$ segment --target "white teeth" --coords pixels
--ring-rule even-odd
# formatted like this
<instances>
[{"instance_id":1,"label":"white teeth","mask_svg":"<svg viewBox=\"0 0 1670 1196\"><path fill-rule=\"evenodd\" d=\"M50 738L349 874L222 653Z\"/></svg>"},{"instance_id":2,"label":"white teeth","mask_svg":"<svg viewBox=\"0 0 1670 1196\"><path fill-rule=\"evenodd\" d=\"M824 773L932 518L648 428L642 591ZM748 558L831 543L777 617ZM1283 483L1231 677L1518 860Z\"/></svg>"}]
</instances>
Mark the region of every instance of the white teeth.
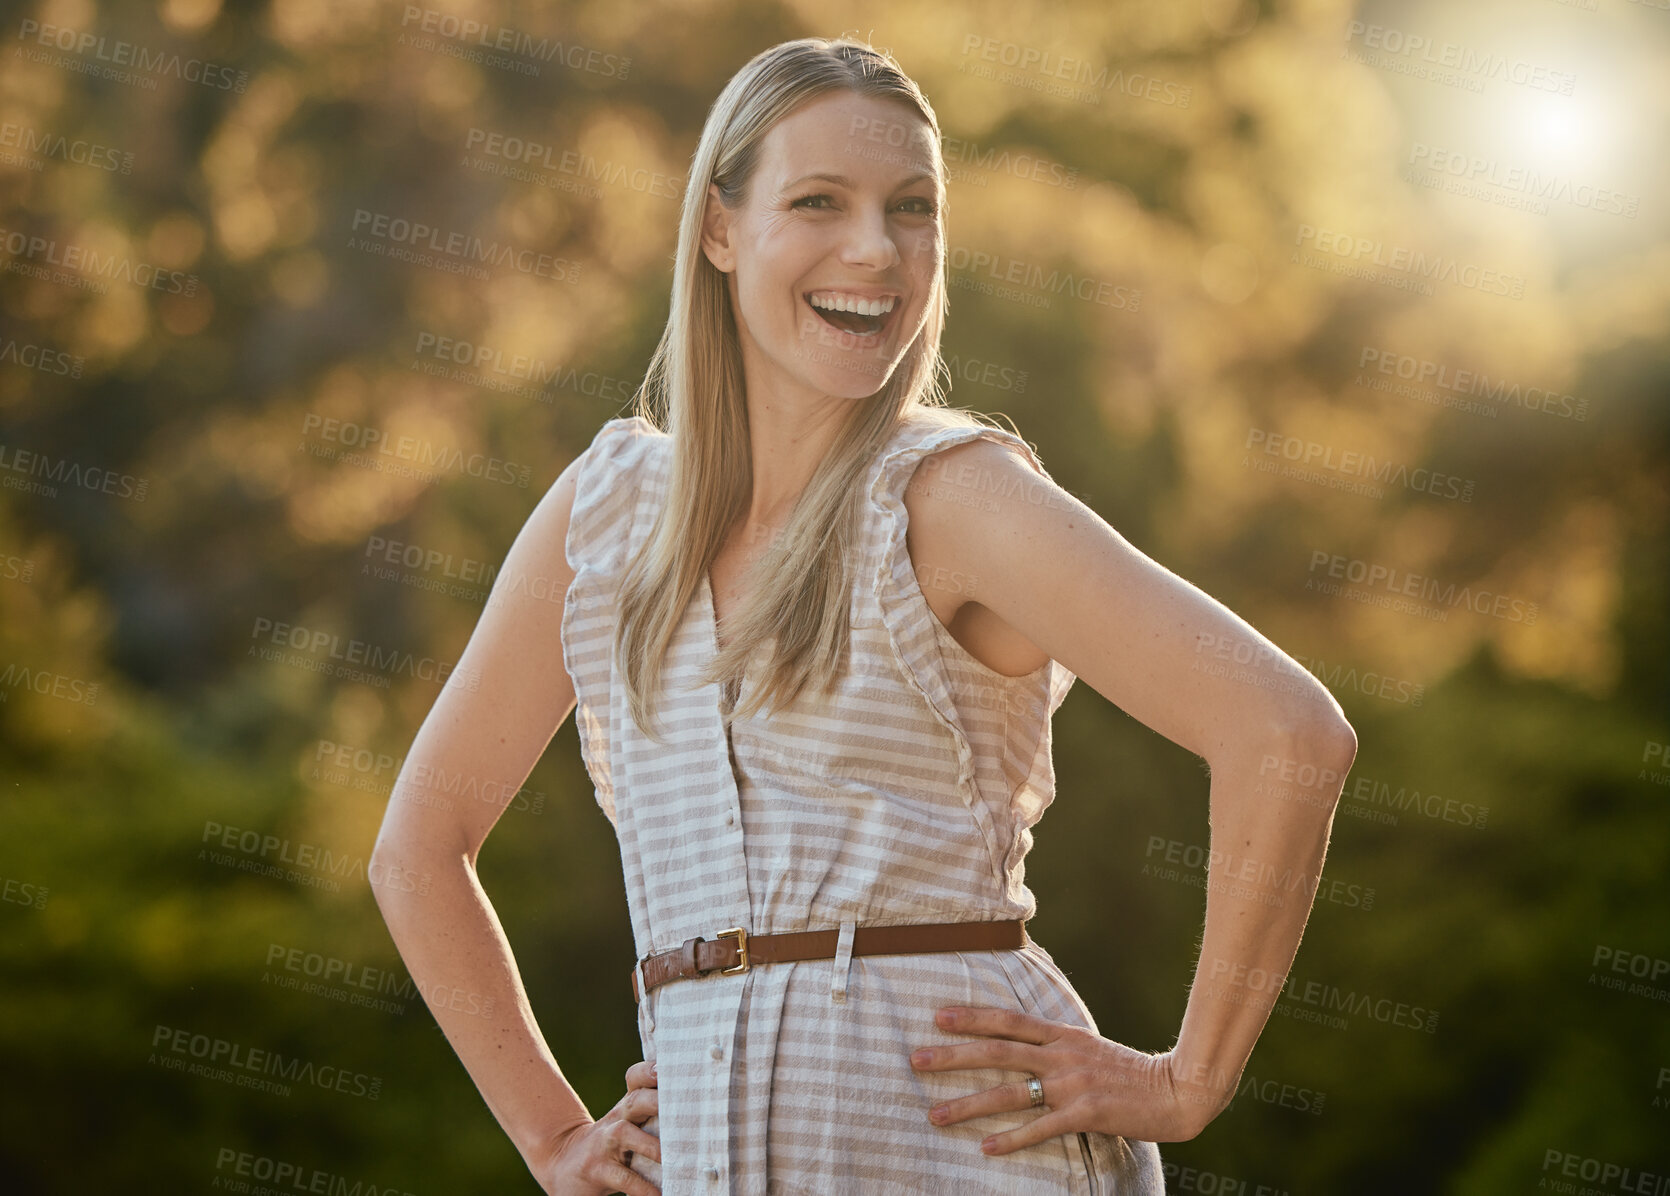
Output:
<instances>
[{"instance_id":1,"label":"white teeth","mask_svg":"<svg viewBox=\"0 0 1670 1196\"><path fill-rule=\"evenodd\" d=\"M812 306L829 310L849 312L872 317L883 315L892 310L897 299L891 296L878 300L868 300L833 292L811 294L808 300Z\"/></svg>"}]
</instances>

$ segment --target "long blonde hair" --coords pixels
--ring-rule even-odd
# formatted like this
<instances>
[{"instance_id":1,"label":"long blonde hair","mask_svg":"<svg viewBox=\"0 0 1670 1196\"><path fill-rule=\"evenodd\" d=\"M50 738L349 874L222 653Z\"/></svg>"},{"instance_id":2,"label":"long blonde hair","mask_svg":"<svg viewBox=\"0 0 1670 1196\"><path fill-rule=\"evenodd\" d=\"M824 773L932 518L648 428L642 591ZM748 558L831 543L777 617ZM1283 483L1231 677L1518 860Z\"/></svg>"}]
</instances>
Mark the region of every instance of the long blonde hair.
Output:
<instances>
[{"instance_id":1,"label":"long blonde hair","mask_svg":"<svg viewBox=\"0 0 1670 1196\"><path fill-rule=\"evenodd\" d=\"M632 716L651 738L664 656L684 614L752 491L750 440L741 352L725 277L701 251L701 234L710 183L732 210L744 203L760 160L762 140L776 123L817 96L840 90L904 101L932 129L940 211L944 211L945 174L937 119L925 96L888 53L856 40L808 38L781 43L758 54L731 78L710 110L694 157L682 207L668 320L632 409L671 435L672 463L666 500L650 534L624 573L618 599L615 647ZM703 675L707 684L740 679L752 654L763 641L776 641L766 677L733 714L744 717L771 702L789 703L814 680L826 692L847 666L855 518L865 473L902 417L929 406L947 423L980 423L975 414L947 408L938 383L947 294L943 269L932 280L923 328L886 384L872 397L859 401L799 498L783 530L751 569L749 597L726 619L726 642Z\"/></svg>"}]
</instances>

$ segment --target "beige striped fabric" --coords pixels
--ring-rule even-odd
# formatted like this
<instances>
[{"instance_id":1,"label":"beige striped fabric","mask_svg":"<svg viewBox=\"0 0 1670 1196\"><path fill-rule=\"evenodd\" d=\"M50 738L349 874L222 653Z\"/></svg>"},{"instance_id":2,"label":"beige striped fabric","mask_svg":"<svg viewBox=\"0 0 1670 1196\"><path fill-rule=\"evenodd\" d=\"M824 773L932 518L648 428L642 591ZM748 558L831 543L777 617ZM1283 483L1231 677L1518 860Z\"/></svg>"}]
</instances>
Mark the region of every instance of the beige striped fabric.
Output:
<instances>
[{"instance_id":1,"label":"beige striped fabric","mask_svg":"<svg viewBox=\"0 0 1670 1196\"><path fill-rule=\"evenodd\" d=\"M1076 678L1054 661L1021 678L995 673L960 646L928 608L906 547L903 488L926 455L981 435L1029 447L1008 432L954 425L929 410L904 419L868 473L853 606L852 666L832 694L803 693L791 707L755 719L727 719L736 701L697 675L717 649L711 591L705 579L670 646L664 677L664 745L645 737L631 719L612 660L616 588L625 563L646 537L666 492L672 440L642 417L608 420L583 456L566 550L575 573L562 623L564 659L577 691L576 723L586 766L619 841L637 958L740 924L754 934L839 928L837 958L757 965L745 973L673 980L653 989L637 1009L644 1057L658 1063L660 1163L636 1156L631 1165L671 1196L694 1194L1092 1193L1147 1196L1164 1191L1155 1145L1097 1133L1065 1134L1003 1156L984 1156L980 1140L1039 1115L1019 1110L938 1127L926 1117L931 1105L1022 1077L1004 1069L915 1072L912 1049L963 1040L936 1027L933 1011L945 1004L999 1005L1096 1030L1089 1010L1042 945L1012 950L851 957L855 926L1030 918L1037 905L1023 878L1032 830L1055 793L1049 721ZM627 978L602 977L631 1001ZM758 677L764 648L742 684Z\"/></svg>"}]
</instances>

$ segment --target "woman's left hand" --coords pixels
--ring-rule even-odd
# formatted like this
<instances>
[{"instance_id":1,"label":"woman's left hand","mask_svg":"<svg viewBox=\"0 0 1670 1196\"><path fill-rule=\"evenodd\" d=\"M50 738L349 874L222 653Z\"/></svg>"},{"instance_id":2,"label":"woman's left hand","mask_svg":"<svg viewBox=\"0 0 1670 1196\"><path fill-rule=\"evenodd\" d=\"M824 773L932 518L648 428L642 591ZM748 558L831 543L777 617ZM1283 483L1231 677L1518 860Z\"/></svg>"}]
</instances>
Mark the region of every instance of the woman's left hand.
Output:
<instances>
[{"instance_id":1,"label":"woman's left hand","mask_svg":"<svg viewBox=\"0 0 1670 1196\"><path fill-rule=\"evenodd\" d=\"M935 1106L943 1115L929 1117L933 1124L947 1125L992 1113L1032 1109L1026 1075L1037 1075L1042 1080L1044 1103L1025 1126L989 1137L981 1148L989 1155L1003 1154L1064 1134L1093 1131L1153 1142L1179 1142L1196 1137L1227 1102L1198 1085L1185 1085L1172 1052L1149 1056L1069 1023L1055 1022L1009 1008L971 1006L941 1008L935 1022L946 1031L973 1036L972 1041L923 1048L911 1054L911 1065L920 1072L994 1067L1020 1073L1015 1080Z\"/></svg>"}]
</instances>

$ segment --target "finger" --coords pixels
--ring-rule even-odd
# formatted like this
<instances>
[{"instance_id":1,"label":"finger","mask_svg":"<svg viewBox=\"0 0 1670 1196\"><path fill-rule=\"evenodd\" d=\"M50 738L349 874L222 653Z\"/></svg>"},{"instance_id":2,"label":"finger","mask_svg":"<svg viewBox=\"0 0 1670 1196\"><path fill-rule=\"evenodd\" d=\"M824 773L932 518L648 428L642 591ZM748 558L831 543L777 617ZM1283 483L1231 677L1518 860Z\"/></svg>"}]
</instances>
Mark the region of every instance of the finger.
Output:
<instances>
[{"instance_id":1,"label":"finger","mask_svg":"<svg viewBox=\"0 0 1670 1196\"><path fill-rule=\"evenodd\" d=\"M623 1192L628 1196L661 1196L660 1189L649 1180L618 1161L609 1160L596 1169L591 1177L592 1181L608 1185L606 1190Z\"/></svg>"},{"instance_id":2,"label":"finger","mask_svg":"<svg viewBox=\"0 0 1670 1196\"><path fill-rule=\"evenodd\" d=\"M995 1068L1028 1072L1040 1072L1045 1058L1037 1045L1000 1038L982 1038L970 1042L954 1043L921 1049L911 1054L911 1065L917 1071L935 1071L977 1068Z\"/></svg>"},{"instance_id":3,"label":"finger","mask_svg":"<svg viewBox=\"0 0 1670 1196\"><path fill-rule=\"evenodd\" d=\"M658 1135L648 1130L644 1125L623 1119L618 1119L609 1123L604 1135L606 1145L605 1154L612 1156L623 1153L645 1153L660 1163L661 1147Z\"/></svg>"},{"instance_id":4,"label":"finger","mask_svg":"<svg viewBox=\"0 0 1670 1196\"><path fill-rule=\"evenodd\" d=\"M993 1144L989 1147L982 1143L981 1150L988 1155L1002 1155L1058 1136L1077 1132L1078 1116L1068 1110L1053 1110L1042 1114L1020 1127L989 1136L985 1141Z\"/></svg>"},{"instance_id":5,"label":"finger","mask_svg":"<svg viewBox=\"0 0 1670 1196\"><path fill-rule=\"evenodd\" d=\"M640 1191L655 1193L655 1188L646 1178L633 1171L630 1165L635 1154L653 1155L656 1162L660 1162L660 1144L640 1129L625 1122L617 1121L612 1123L590 1143L593 1152L584 1171L586 1180L604 1185L606 1191L632 1193ZM642 1135L650 1141L639 1142L632 1138L632 1134ZM641 1152L635 1147L645 1147Z\"/></svg>"},{"instance_id":6,"label":"finger","mask_svg":"<svg viewBox=\"0 0 1670 1196\"><path fill-rule=\"evenodd\" d=\"M1015 1082L1001 1084L986 1090L936 1105L929 1112L930 1122L940 1126L951 1125L971 1118L1030 1108L1030 1094L1025 1079Z\"/></svg>"},{"instance_id":7,"label":"finger","mask_svg":"<svg viewBox=\"0 0 1670 1196\"><path fill-rule=\"evenodd\" d=\"M628 1089L657 1086L657 1078L653 1061L640 1061L632 1065L626 1070L625 1077Z\"/></svg>"},{"instance_id":8,"label":"finger","mask_svg":"<svg viewBox=\"0 0 1670 1196\"><path fill-rule=\"evenodd\" d=\"M619 1101L612 1111L619 1112L621 1118L629 1122L641 1123L649 1118L658 1114L658 1088L640 1088L629 1092Z\"/></svg>"},{"instance_id":9,"label":"finger","mask_svg":"<svg viewBox=\"0 0 1670 1196\"><path fill-rule=\"evenodd\" d=\"M658 1163L662 1161L660 1140L656 1136L638 1126L623 1122L623 1128L620 1137L620 1143L626 1152L651 1158Z\"/></svg>"},{"instance_id":10,"label":"finger","mask_svg":"<svg viewBox=\"0 0 1670 1196\"><path fill-rule=\"evenodd\" d=\"M996 1036L1041 1045L1054 1041L1067 1026L1014 1009L984 1006L943 1007L936 1015L936 1023L940 1028L956 1032L985 1036Z\"/></svg>"}]
</instances>

